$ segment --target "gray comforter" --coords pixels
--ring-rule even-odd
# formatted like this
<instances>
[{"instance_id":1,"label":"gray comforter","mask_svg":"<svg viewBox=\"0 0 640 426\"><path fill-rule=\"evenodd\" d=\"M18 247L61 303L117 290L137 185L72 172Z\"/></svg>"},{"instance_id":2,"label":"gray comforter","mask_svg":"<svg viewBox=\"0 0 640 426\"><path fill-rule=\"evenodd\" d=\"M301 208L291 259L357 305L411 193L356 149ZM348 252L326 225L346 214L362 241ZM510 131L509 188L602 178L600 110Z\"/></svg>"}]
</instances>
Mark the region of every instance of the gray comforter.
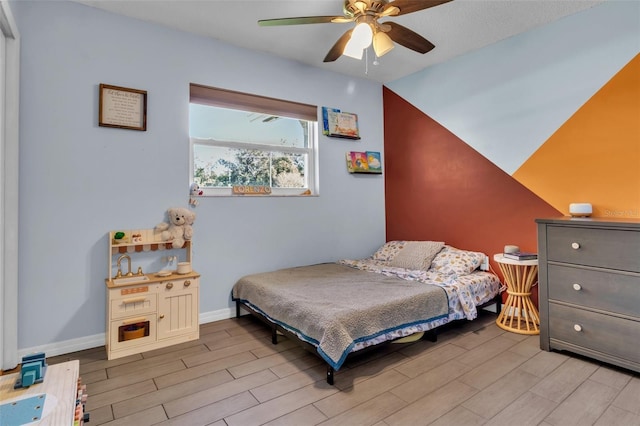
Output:
<instances>
[{"instance_id":1,"label":"gray comforter","mask_svg":"<svg viewBox=\"0 0 640 426\"><path fill-rule=\"evenodd\" d=\"M448 302L446 293L441 287L356 269L341 264L329 263L287 269L244 276L235 285L232 293L233 299L242 301L272 321L296 333L303 339L317 346L318 353L335 369L339 369L355 343L410 325L427 323L448 316Z\"/></svg>"}]
</instances>

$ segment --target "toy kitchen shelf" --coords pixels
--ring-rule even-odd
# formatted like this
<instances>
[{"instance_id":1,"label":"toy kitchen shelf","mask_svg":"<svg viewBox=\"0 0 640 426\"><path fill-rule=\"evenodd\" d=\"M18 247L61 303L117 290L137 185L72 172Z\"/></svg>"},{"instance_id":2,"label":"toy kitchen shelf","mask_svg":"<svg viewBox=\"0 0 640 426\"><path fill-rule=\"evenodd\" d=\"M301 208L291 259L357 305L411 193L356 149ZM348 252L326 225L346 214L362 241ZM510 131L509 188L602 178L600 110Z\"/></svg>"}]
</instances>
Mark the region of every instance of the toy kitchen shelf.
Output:
<instances>
[{"instance_id":1,"label":"toy kitchen shelf","mask_svg":"<svg viewBox=\"0 0 640 426\"><path fill-rule=\"evenodd\" d=\"M137 229L135 230L127 230L111 231L108 236L109 240L108 279L113 278L113 256L115 255L174 249L173 244L169 241L163 241L161 237L161 232L154 229ZM186 262L191 262L191 240L186 240L184 245L181 249L186 250ZM125 237L118 240L115 239L115 234L119 232L124 233Z\"/></svg>"},{"instance_id":2,"label":"toy kitchen shelf","mask_svg":"<svg viewBox=\"0 0 640 426\"><path fill-rule=\"evenodd\" d=\"M151 229L112 231L108 233L109 252L108 267L108 274L105 280L107 296L105 344L109 360L192 340L199 339L199 274L193 271L181 275L175 271L135 272L129 265L129 258L135 259L136 254L168 250L186 250L186 262L191 262L191 241L187 240L182 248L173 247L171 242L161 240L161 233ZM123 238L115 239L117 232L125 233ZM115 265L122 273L113 275ZM120 260L119 266L116 259Z\"/></svg>"}]
</instances>

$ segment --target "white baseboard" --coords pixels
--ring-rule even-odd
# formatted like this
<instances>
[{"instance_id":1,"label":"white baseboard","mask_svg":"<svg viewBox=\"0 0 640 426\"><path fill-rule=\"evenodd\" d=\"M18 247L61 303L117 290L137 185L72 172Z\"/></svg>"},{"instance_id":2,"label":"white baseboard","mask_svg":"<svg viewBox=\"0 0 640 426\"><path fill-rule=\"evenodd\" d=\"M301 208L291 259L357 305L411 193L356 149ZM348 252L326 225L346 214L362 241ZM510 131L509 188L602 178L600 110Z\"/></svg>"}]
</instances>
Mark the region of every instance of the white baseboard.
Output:
<instances>
[{"instance_id":1,"label":"white baseboard","mask_svg":"<svg viewBox=\"0 0 640 426\"><path fill-rule=\"evenodd\" d=\"M17 350L19 359L26 355L38 352L44 352L47 357L56 356L78 351L106 345L105 344L105 333L95 334L95 335L46 344ZM199 316L199 323L202 324L218 321L235 317L235 307L202 313Z\"/></svg>"},{"instance_id":2,"label":"white baseboard","mask_svg":"<svg viewBox=\"0 0 640 426\"><path fill-rule=\"evenodd\" d=\"M200 324L203 324L218 321L235 317L235 307L233 308L228 308L215 311L212 311L204 313L200 313L199 320Z\"/></svg>"},{"instance_id":3,"label":"white baseboard","mask_svg":"<svg viewBox=\"0 0 640 426\"><path fill-rule=\"evenodd\" d=\"M105 345L105 333L101 333L95 335L46 344L18 350L18 356L20 360L26 355L38 352L44 352L47 357L55 356Z\"/></svg>"}]
</instances>

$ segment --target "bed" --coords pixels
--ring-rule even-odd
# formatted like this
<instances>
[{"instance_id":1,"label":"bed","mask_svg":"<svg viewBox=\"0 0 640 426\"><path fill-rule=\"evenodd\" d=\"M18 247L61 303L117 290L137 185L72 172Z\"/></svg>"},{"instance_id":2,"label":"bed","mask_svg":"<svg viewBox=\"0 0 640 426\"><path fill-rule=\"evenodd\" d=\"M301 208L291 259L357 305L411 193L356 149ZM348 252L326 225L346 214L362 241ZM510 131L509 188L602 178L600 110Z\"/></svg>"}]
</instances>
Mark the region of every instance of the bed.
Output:
<instances>
[{"instance_id":1,"label":"bed","mask_svg":"<svg viewBox=\"0 0 640 426\"><path fill-rule=\"evenodd\" d=\"M272 342L276 345L278 331L297 341L321 357L327 364L327 383L333 384L335 371L339 370L349 355L380 344L426 333L431 340L435 340L435 329L452 321L476 319L478 307L495 303L499 306L500 281L495 274L480 269L482 265L488 265L486 256L482 253L463 250L434 241L391 241L384 245L370 258L304 266L248 275L239 279L233 287L232 298L236 303L236 315L240 316L241 306L271 326Z\"/></svg>"}]
</instances>

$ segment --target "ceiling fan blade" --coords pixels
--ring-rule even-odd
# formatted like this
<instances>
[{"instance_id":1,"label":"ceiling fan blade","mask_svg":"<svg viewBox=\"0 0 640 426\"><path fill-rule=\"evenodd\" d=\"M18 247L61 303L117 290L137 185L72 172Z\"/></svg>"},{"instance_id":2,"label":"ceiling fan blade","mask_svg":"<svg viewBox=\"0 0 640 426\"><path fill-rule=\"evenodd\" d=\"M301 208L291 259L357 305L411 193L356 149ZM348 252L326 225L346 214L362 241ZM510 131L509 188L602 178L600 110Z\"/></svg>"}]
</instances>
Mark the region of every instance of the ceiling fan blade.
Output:
<instances>
[{"instance_id":1,"label":"ceiling fan blade","mask_svg":"<svg viewBox=\"0 0 640 426\"><path fill-rule=\"evenodd\" d=\"M259 26L270 26L293 25L307 24L326 23L330 23L334 20L339 20L345 18L344 16L313 16L309 17L299 17L283 18L271 19L259 20L258 23Z\"/></svg>"},{"instance_id":2,"label":"ceiling fan blade","mask_svg":"<svg viewBox=\"0 0 640 426\"><path fill-rule=\"evenodd\" d=\"M435 47L432 43L413 31L405 27L393 22L386 22L383 24L391 26L391 29L386 34L395 42L403 46L422 54L427 53Z\"/></svg>"},{"instance_id":3,"label":"ceiling fan blade","mask_svg":"<svg viewBox=\"0 0 640 426\"><path fill-rule=\"evenodd\" d=\"M395 0L395 1L388 3L383 10L383 15L385 10L392 7L396 7L400 9L398 13L394 16L398 16L418 11L440 5L451 1L453 0Z\"/></svg>"},{"instance_id":4,"label":"ceiling fan blade","mask_svg":"<svg viewBox=\"0 0 640 426\"><path fill-rule=\"evenodd\" d=\"M350 29L341 36L329 51L322 62L332 62L339 58L343 53L345 47L349 40L350 40L353 29Z\"/></svg>"}]
</instances>

